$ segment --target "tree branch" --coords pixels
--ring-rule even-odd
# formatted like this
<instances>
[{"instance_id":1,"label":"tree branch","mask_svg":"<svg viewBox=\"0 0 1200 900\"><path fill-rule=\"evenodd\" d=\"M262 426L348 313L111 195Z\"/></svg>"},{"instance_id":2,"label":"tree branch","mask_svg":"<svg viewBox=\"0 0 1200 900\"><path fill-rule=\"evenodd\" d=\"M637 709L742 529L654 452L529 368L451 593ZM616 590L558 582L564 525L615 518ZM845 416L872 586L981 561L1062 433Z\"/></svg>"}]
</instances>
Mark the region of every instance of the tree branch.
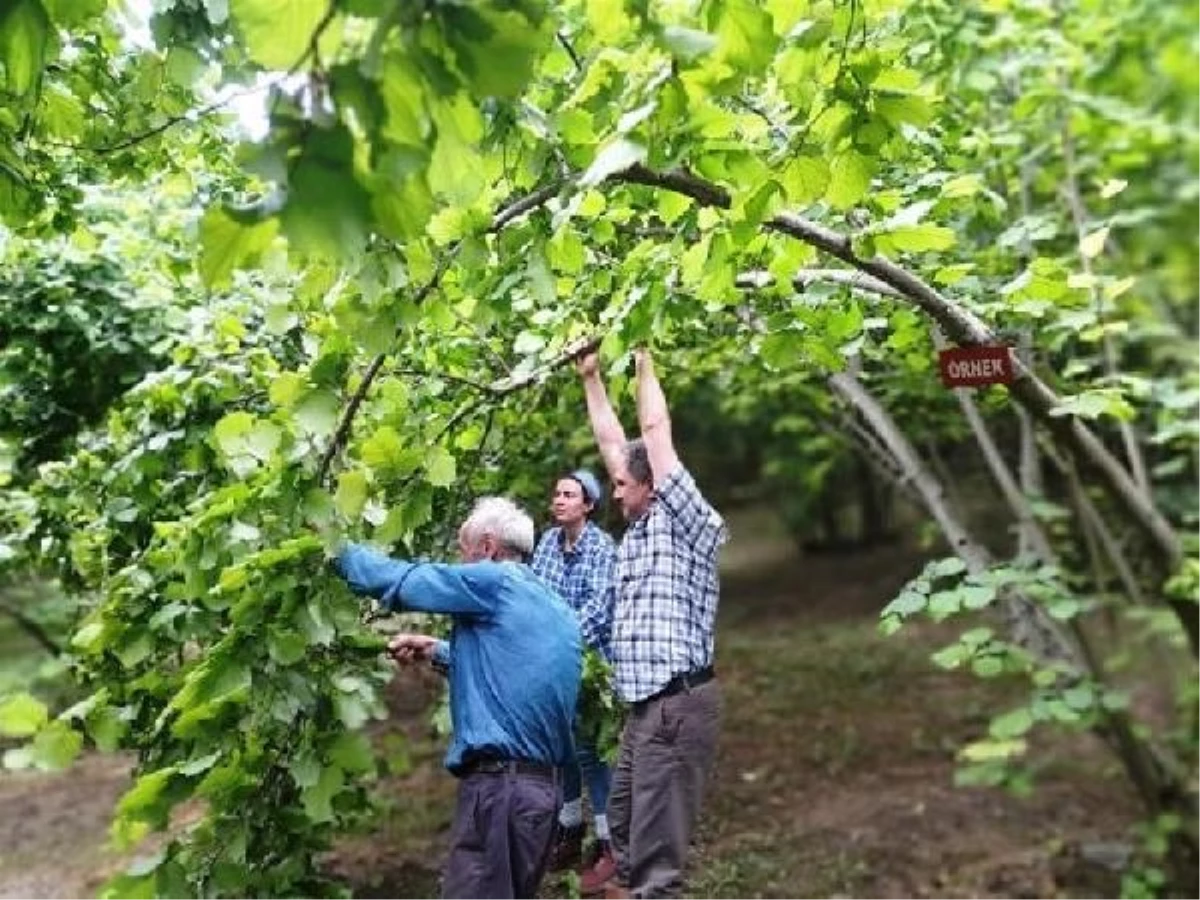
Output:
<instances>
[{"instance_id":1,"label":"tree branch","mask_svg":"<svg viewBox=\"0 0 1200 900\"><path fill-rule=\"evenodd\" d=\"M496 233L511 222L525 213L541 206L558 193L561 188L566 184L566 180L558 179L516 200L501 208L495 215L486 233Z\"/></svg>"},{"instance_id":2,"label":"tree branch","mask_svg":"<svg viewBox=\"0 0 1200 900\"><path fill-rule=\"evenodd\" d=\"M356 414L386 358L386 353L382 353L373 358L364 373L358 387L343 411L336 429L320 459L317 470L318 483L324 483L328 475L333 458L345 443L349 436L354 418Z\"/></svg>"},{"instance_id":3,"label":"tree branch","mask_svg":"<svg viewBox=\"0 0 1200 900\"><path fill-rule=\"evenodd\" d=\"M1088 214L1079 188L1073 135L1070 126L1069 113L1060 112L1060 137L1064 166L1064 178L1062 187L1075 229L1077 244L1081 245L1086 235ZM1089 291L1101 331L1101 355L1106 373L1111 379L1118 374L1117 355L1112 336L1105 326L1105 311L1102 293L1094 281L1092 262L1088 255L1080 251L1079 256L1082 269L1089 282ZM1144 496L1151 497L1150 483L1136 428L1132 422L1121 420L1118 424L1132 478ZM1060 88L1065 91L1067 87L1060 76Z\"/></svg>"},{"instance_id":4,"label":"tree branch","mask_svg":"<svg viewBox=\"0 0 1200 900\"><path fill-rule=\"evenodd\" d=\"M348 439L354 419L365 397L382 367L387 356L386 352L374 357L364 373L361 382L343 411L336 429L319 462L317 472L318 483L324 483L328 475L333 459ZM415 305L421 304L438 285L453 258L457 245L443 257L430 280L418 292L414 300Z\"/></svg>"},{"instance_id":5,"label":"tree branch","mask_svg":"<svg viewBox=\"0 0 1200 900\"><path fill-rule=\"evenodd\" d=\"M491 385L467 377L441 372L436 372L402 366L390 369L392 374L425 379L438 379L468 387L480 393L490 393Z\"/></svg>"},{"instance_id":6,"label":"tree branch","mask_svg":"<svg viewBox=\"0 0 1200 900\"><path fill-rule=\"evenodd\" d=\"M904 299L904 295L889 285L871 276L853 270L841 269L804 269L797 272L791 280L796 291L802 293L814 284L825 283L836 284L894 299ZM771 285L775 277L765 270L751 270L738 275L735 283L738 288L762 288Z\"/></svg>"},{"instance_id":7,"label":"tree branch","mask_svg":"<svg viewBox=\"0 0 1200 900\"><path fill-rule=\"evenodd\" d=\"M20 609L6 600L0 598L0 611L10 616L17 624L24 631L49 653L56 656L62 652L62 648L39 623L28 616Z\"/></svg>"},{"instance_id":8,"label":"tree branch","mask_svg":"<svg viewBox=\"0 0 1200 900\"><path fill-rule=\"evenodd\" d=\"M582 71L584 67L580 58L577 52L564 33L561 30L556 32L556 37L558 41L568 54L572 61L577 71Z\"/></svg>"},{"instance_id":9,"label":"tree branch","mask_svg":"<svg viewBox=\"0 0 1200 900\"><path fill-rule=\"evenodd\" d=\"M101 155L119 152L151 139L180 124L193 123L221 110L234 100L262 91L268 91L279 84L285 75L264 84L234 92L197 110L191 110L169 117L162 123L144 131L121 139L112 144L96 146L83 144L72 144L67 142L45 141L48 145L79 152L85 152Z\"/></svg>"},{"instance_id":10,"label":"tree branch","mask_svg":"<svg viewBox=\"0 0 1200 900\"><path fill-rule=\"evenodd\" d=\"M317 470L318 482L323 484L327 479L333 459L348 439L351 431L354 419L366 395L381 369L386 358L387 353L377 355L368 366L358 387L343 411L336 429L319 462ZM486 232L496 232L523 214L545 203L558 192L563 182L557 181L541 188L504 206L495 215ZM454 243L442 257L433 276L420 290L414 300L414 304L419 305L436 289L462 244L461 240ZM489 393L496 393L494 385L487 386Z\"/></svg>"}]
</instances>

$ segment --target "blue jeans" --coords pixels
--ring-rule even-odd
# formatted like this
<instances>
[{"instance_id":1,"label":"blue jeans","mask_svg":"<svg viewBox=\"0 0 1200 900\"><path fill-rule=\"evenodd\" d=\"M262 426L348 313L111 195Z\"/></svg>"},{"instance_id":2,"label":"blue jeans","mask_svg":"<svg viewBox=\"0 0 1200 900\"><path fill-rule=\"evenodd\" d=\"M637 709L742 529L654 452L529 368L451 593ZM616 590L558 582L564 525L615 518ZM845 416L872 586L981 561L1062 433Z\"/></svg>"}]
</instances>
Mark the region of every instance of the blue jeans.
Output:
<instances>
[{"instance_id":1,"label":"blue jeans","mask_svg":"<svg viewBox=\"0 0 1200 900\"><path fill-rule=\"evenodd\" d=\"M576 752L576 764L563 767L563 802L570 802L582 798L582 782L586 779L589 796L594 815L606 814L612 779L612 769L600 759L594 747L577 745Z\"/></svg>"}]
</instances>

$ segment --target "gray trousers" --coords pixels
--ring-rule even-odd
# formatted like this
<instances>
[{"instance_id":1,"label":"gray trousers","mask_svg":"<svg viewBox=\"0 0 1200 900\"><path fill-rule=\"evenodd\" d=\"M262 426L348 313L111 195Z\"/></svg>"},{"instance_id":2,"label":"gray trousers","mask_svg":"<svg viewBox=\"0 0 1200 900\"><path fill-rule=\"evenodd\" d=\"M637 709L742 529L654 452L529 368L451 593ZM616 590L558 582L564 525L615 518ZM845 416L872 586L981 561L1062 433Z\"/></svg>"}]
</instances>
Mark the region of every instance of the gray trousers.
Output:
<instances>
[{"instance_id":1,"label":"gray trousers","mask_svg":"<svg viewBox=\"0 0 1200 900\"><path fill-rule=\"evenodd\" d=\"M628 887L633 897L671 897L680 895L690 841L701 807L705 784L714 761L720 718L721 694L715 679L688 691L634 705L627 720L621 739L608 811L618 882Z\"/></svg>"},{"instance_id":2,"label":"gray trousers","mask_svg":"<svg viewBox=\"0 0 1200 900\"><path fill-rule=\"evenodd\" d=\"M549 861L555 835L561 792L557 777L503 773L499 774L473 774L462 779L459 786L449 852L443 873L442 896L448 898L535 898Z\"/></svg>"}]
</instances>

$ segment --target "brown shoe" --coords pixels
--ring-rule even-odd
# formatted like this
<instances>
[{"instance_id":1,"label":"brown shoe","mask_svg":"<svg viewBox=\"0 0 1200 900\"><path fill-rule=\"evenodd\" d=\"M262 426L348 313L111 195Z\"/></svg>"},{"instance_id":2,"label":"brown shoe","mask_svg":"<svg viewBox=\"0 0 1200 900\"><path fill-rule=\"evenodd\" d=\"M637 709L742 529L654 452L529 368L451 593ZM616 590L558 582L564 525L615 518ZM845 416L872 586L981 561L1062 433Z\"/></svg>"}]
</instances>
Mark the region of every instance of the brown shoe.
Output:
<instances>
[{"instance_id":1,"label":"brown shoe","mask_svg":"<svg viewBox=\"0 0 1200 900\"><path fill-rule=\"evenodd\" d=\"M609 841L596 841L587 863L581 871L580 891L582 895L593 896L605 892L607 888L616 875L616 864Z\"/></svg>"},{"instance_id":2,"label":"brown shoe","mask_svg":"<svg viewBox=\"0 0 1200 900\"><path fill-rule=\"evenodd\" d=\"M567 870L576 867L582 860L582 848L585 829L584 825L564 827L560 825L558 829L558 834L552 854L548 870L554 872Z\"/></svg>"}]
</instances>

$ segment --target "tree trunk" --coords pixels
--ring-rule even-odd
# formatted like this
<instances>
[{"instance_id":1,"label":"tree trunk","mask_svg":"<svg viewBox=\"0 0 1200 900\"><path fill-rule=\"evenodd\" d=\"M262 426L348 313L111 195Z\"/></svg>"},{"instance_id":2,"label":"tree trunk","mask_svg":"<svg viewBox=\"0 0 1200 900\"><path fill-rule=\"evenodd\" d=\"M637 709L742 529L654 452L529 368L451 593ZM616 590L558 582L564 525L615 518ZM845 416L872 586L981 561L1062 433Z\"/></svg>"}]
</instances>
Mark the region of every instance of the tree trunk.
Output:
<instances>
[{"instance_id":1,"label":"tree trunk","mask_svg":"<svg viewBox=\"0 0 1200 900\"><path fill-rule=\"evenodd\" d=\"M953 514L946 502L946 491L926 466L888 413L852 374L842 372L829 378L830 387L861 414L906 473L957 554L971 573L980 573L991 565L990 556ZM1195 821L1196 799L1182 773L1176 772L1165 753L1137 737L1132 722L1121 711L1107 712L1095 731L1115 752L1148 808L1156 813L1166 811L1183 814L1185 823ZM1102 680L1086 650L1068 637L1037 603L1015 591L1003 592L999 598L1012 641L1045 663L1064 663L1075 676ZM1193 828L1188 839L1194 853L1196 840Z\"/></svg>"}]
</instances>

